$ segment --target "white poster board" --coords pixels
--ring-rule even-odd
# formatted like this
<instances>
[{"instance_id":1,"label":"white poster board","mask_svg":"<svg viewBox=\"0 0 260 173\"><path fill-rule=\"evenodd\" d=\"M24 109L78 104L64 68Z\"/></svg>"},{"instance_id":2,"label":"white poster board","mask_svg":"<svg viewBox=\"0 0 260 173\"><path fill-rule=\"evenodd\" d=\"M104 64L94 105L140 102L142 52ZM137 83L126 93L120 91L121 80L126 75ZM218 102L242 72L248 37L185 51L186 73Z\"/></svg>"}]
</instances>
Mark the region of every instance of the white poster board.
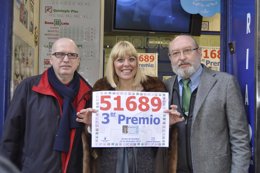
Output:
<instances>
[{"instance_id":1,"label":"white poster board","mask_svg":"<svg viewBox=\"0 0 260 173\"><path fill-rule=\"evenodd\" d=\"M126 91L97 91L93 93L93 108L99 111L92 114L92 147L168 147L169 139L169 115L163 112L168 109L168 104L169 96L167 92L148 92Z\"/></svg>"},{"instance_id":2,"label":"white poster board","mask_svg":"<svg viewBox=\"0 0 260 173\"><path fill-rule=\"evenodd\" d=\"M41 0L40 7L40 27L39 50L39 72L41 73L50 66L49 62L49 58L51 51L51 47L54 41L59 38L64 37L68 37L73 39L79 47L80 51L81 62L79 72L92 86L99 77L99 73L101 50L100 44L101 36L100 22L101 20L101 4L100 0Z\"/></svg>"}]
</instances>

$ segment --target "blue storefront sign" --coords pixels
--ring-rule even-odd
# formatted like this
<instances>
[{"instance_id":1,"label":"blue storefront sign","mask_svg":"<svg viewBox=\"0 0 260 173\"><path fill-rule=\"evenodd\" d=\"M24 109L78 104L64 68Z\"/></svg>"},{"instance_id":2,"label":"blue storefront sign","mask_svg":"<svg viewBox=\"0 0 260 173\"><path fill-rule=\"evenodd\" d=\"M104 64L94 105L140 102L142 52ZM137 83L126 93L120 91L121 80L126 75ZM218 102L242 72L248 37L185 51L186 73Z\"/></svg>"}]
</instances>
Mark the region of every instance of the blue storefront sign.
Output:
<instances>
[{"instance_id":1,"label":"blue storefront sign","mask_svg":"<svg viewBox=\"0 0 260 173\"><path fill-rule=\"evenodd\" d=\"M229 46L226 63L226 71L235 75L239 81L244 98L244 102L248 118L249 125L250 129L250 136L252 151L252 158L249 172L254 173L254 149L255 123L255 103L256 95L255 91L256 87L255 75L255 36L255 2L251 1L237 0L229 4L229 14L231 14L228 18L228 24L227 28L228 32L228 44Z\"/></svg>"}]
</instances>

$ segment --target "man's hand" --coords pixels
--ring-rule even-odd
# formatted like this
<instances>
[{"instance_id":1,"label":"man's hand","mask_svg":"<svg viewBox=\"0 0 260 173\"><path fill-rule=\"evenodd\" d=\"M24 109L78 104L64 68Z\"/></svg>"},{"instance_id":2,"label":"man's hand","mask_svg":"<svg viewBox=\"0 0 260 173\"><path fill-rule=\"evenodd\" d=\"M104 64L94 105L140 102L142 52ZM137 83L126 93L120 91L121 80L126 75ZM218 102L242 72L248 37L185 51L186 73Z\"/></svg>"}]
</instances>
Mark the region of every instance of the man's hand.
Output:
<instances>
[{"instance_id":1,"label":"man's hand","mask_svg":"<svg viewBox=\"0 0 260 173\"><path fill-rule=\"evenodd\" d=\"M91 125L92 121L92 113L96 113L97 111L97 110L90 108L86 108L88 109L83 109L78 112L77 115L76 121L79 122L83 123L87 125Z\"/></svg>"},{"instance_id":2,"label":"man's hand","mask_svg":"<svg viewBox=\"0 0 260 173\"><path fill-rule=\"evenodd\" d=\"M178 112L177 109L177 105L171 105L169 110L166 110L163 112L168 113L169 113L169 124L171 125L175 124L184 120L184 117L180 115L182 114Z\"/></svg>"}]
</instances>

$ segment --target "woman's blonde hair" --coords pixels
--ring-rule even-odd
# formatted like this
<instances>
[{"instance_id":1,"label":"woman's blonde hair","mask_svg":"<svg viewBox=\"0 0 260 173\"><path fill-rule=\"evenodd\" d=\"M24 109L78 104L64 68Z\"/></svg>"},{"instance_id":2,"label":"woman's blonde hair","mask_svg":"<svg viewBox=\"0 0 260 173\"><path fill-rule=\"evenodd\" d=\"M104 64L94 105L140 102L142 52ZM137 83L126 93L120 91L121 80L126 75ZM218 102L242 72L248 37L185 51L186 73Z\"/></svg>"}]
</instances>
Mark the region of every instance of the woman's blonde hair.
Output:
<instances>
[{"instance_id":1,"label":"woman's blonde hair","mask_svg":"<svg viewBox=\"0 0 260 173\"><path fill-rule=\"evenodd\" d=\"M146 76L144 75L139 67L139 63L137 51L133 45L133 44L127 41L119 41L119 42L115 44L110 53L106 67L106 71L105 76L112 87L115 88L118 86L119 79L115 71L114 65L114 61L119 57L123 57L132 56L136 58L137 62L137 70L136 74L134 78L133 87L140 85L141 83L142 82L146 80Z\"/></svg>"}]
</instances>

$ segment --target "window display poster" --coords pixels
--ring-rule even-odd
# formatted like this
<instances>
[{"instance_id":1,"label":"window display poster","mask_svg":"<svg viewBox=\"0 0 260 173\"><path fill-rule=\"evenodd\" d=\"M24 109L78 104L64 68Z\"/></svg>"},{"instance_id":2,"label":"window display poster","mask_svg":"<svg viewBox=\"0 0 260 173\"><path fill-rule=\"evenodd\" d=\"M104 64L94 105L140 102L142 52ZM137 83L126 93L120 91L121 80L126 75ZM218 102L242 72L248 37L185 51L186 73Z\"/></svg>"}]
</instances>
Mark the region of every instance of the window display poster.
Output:
<instances>
[{"instance_id":1,"label":"window display poster","mask_svg":"<svg viewBox=\"0 0 260 173\"><path fill-rule=\"evenodd\" d=\"M220 48L218 47L213 47L201 46L202 55L201 62L205 65L213 70L220 71Z\"/></svg>"},{"instance_id":2,"label":"window display poster","mask_svg":"<svg viewBox=\"0 0 260 173\"><path fill-rule=\"evenodd\" d=\"M14 34L13 37L13 49L14 47L13 56L14 58L12 62L12 69L11 96L13 95L13 92L19 83L24 79L33 75L34 75L34 49L21 39L21 38Z\"/></svg>"},{"instance_id":3,"label":"window display poster","mask_svg":"<svg viewBox=\"0 0 260 173\"><path fill-rule=\"evenodd\" d=\"M52 44L59 38L64 37L68 37L74 40L78 46L80 50L81 66L80 64L79 72L84 78L92 84L99 78L100 54L100 1L86 0L42 0L40 4L40 28L39 51L39 71L42 72L50 66L49 60L51 51Z\"/></svg>"},{"instance_id":4,"label":"window display poster","mask_svg":"<svg viewBox=\"0 0 260 173\"><path fill-rule=\"evenodd\" d=\"M139 65L139 66L144 73L145 74L150 76L154 76L157 77L158 75L158 54L156 53L138 53Z\"/></svg>"}]
</instances>

